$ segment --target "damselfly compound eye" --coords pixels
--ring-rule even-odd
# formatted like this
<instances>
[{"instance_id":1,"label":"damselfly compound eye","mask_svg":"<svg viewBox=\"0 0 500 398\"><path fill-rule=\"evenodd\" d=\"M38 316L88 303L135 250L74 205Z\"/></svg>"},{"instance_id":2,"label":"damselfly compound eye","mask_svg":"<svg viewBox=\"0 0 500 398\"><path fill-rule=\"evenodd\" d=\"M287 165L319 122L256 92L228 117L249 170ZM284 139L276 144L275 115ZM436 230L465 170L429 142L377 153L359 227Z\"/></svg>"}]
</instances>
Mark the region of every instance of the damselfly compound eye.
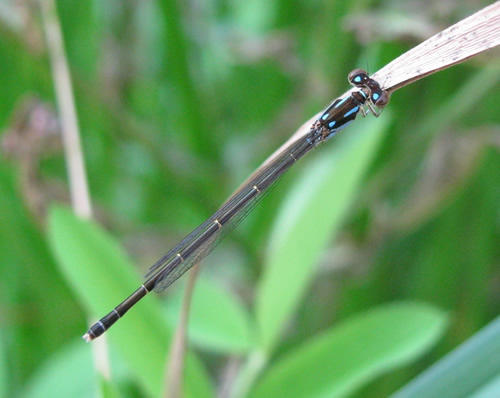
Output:
<instances>
[{"instance_id":1,"label":"damselfly compound eye","mask_svg":"<svg viewBox=\"0 0 500 398\"><path fill-rule=\"evenodd\" d=\"M368 75L366 71L362 69L356 69L349 73L348 78L349 82L353 85L358 86L363 85L369 79Z\"/></svg>"},{"instance_id":2,"label":"damselfly compound eye","mask_svg":"<svg viewBox=\"0 0 500 398\"><path fill-rule=\"evenodd\" d=\"M385 107L388 103L390 98L386 91L382 90L373 90L371 94L371 99L375 106L380 107L380 108Z\"/></svg>"}]
</instances>

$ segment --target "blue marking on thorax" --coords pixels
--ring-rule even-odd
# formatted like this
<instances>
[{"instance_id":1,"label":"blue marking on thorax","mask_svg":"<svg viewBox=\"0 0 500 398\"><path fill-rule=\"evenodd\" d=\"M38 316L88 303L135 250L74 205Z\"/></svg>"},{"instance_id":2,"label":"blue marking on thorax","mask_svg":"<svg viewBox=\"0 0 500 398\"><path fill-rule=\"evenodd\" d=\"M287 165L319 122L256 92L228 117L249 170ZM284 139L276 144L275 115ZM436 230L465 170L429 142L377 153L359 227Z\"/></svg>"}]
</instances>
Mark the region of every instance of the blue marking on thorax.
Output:
<instances>
[{"instance_id":1,"label":"blue marking on thorax","mask_svg":"<svg viewBox=\"0 0 500 398\"><path fill-rule=\"evenodd\" d=\"M333 121L328 124L328 125L331 130L334 126L335 126L336 122L337 121Z\"/></svg>"},{"instance_id":2,"label":"blue marking on thorax","mask_svg":"<svg viewBox=\"0 0 500 398\"><path fill-rule=\"evenodd\" d=\"M322 120L326 120L329 116L329 113L325 113L321 118Z\"/></svg>"},{"instance_id":3,"label":"blue marking on thorax","mask_svg":"<svg viewBox=\"0 0 500 398\"><path fill-rule=\"evenodd\" d=\"M346 96L346 97L339 101L334 107L335 108L337 108L341 106L344 102L348 100L349 97L350 99L350 96Z\"/></svg>"},{"instance_id":4,"label":"blue marking on thorax","mask_svg":"<svg viewBox=\"0 0 500 398\"><path fill-rule=\"evenodd\" d=\"M345 114L344 113L344 118L346 118L350 116L351 114L356 113L359 111L359 107L357 106L353 108Z\"/></svg>"}]
</instances>

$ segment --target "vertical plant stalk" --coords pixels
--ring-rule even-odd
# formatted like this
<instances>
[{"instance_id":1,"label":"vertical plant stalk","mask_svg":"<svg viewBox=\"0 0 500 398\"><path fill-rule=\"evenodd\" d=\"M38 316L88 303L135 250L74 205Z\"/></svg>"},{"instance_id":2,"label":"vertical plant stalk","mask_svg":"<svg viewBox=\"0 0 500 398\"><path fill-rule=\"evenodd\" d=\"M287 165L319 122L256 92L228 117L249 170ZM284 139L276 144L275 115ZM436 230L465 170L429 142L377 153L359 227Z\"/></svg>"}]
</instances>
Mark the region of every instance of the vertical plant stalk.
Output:
<instances>
[{"instance_id":1,"label":"vertical plant stalk","mask_svg":"<svg viewBox=\"0 0 500 398\"><path fill-rule=\"evenodd\" d=\"M178 398L182 397L182 378L185 360L187 333L187 327L193 294L199 270L199 263L189 272L188 278L183 297L179 320L175 333L170 346L170 350L165 377L165 392L164 396L167 398Z\"/></svg>"},{"instance_id":2,"label":"vertical plant stalk","mask_svg":"<svg viewBox=\"0 0 500 398\"><path fill-rule=\"evenodd\" d=\"M61 126L61 130L65 159L68 172L68 180L73 211L80 217L84 219L92 219L92 210L81 144L73 91L67 59L64 48L63 38L54 0L39 0L43 25L54 85ZM103 339L92 347L93 358L97 371L108 381L111 377L107 341Z\"/></svg>"},{"instance_id":3,"label":"vertical plant stalk","mask_svg":"<svg viewBox=\"0 0 500 398\"><path fill-rule=\"evenodd\" d=\"M40 0L43 23L50 62L61 126L63 144L67 169L72 206L76 214L85 219L92 218L92 211L80 139L72 85L65 51L61 29L57 15L54 0Z\"/></svg>"}]
</instances>

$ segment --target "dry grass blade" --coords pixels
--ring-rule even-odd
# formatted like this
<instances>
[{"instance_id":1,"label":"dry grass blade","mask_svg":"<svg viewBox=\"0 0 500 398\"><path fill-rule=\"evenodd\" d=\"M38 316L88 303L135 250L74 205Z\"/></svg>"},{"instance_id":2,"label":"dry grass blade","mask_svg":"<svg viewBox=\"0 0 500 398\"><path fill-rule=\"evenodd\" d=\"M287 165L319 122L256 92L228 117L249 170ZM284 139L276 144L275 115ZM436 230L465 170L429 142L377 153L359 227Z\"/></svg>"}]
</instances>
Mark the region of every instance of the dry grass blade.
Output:
<instances>
[{"instance_id":1,"label":"dry grass blade","mask_svg":"<svg viewBox=\"0 0 500 398\"><path fill-rule=\"evenodd\" d=\"M381 83L384 89L392 92L424 77L462 62L470 58L495 47L500 44L500 0L477 12L437 34L400 56L377 72L372 77Z\"/></svg>"}]
</instances>

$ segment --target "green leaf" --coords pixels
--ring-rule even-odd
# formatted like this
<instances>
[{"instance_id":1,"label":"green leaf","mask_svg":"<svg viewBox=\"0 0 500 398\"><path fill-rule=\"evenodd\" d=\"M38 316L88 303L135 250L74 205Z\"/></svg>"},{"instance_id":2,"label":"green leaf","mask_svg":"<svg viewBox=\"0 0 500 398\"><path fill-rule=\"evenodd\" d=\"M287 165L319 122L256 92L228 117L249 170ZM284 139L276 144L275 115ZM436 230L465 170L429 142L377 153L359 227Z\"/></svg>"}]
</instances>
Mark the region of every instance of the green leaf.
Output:
<instances>
[{"instance_id":1,"label":"green leaf","mask_svg":"<svg viewBox=\"0 0 500 398\"><path fill-rule=\"evenodd\" d=\"M249 314L239 301L224 289L207 279L198 278L193 296L189 319L188 332L190 340L206 349L222 353L235 354L247 352L255 345L255 339ZM180 309L182 302L182 295L178 294L170 298L167 304L168 318L172 326L178 322Z\"/></svg>"},{"instance_id":2,"label":"green leaf","mask_svg":"<svg viewBox=\"0 0 500 398\"><path fill-rule=\"evenodd\" d=\"M256 313L262 339L261 344L264 351L270 352L285 324L292 314L308 287L322 252L340 226L352 202L356 201L356 193L362 179L383 137L390 119L390 114L386 114L378 120L359 120L356 127L338 139L333 139L328 143L334 149L317 157L303 173L301 178L288 196L290 199L283 205L272 235L263 277L258 288L256 303Z\"/></svg>"},{"instance_id":3,"label":"green leaf","mask_svg":"<svg viewBox=\"0 0 500 398\"><path fill-rule=\"evenodd\" d=\"M494 391L495 395L485 395L500 397L500 385L498 378L500 371L500 316L495 320L445 357L408 384L392 396L393 398L434 397L469 397L476 393L479 397L483 393Z\"/></svg>"},{"instance_id":4,"label":"green leaf","mask_svg":"<svg viewBox=\"0 0 500 398\"><path fill-rule=\"evenodd\" d=\"M49 229L50 244L59 266L82 303L94 317L102 317L140 285L140 277L116 241L92 222L80 220L67 209L60 207L53 207L50 212ZM162 313L159 305L152 297L148 297L131 310L118 324L105 334L134 371L135 376L145 390L152 395L161 394L164 369L171 334L162 321ZM206 373L191 353L187 358L185 392L189 396L211 396L211 388Z\"/></svg>"},{"instance_id":5,"label":"green leaf","mask_svg":"<svg viewBox=\"0 0 500 398\"><path fill-rule=\"evenodd\" d=\"M127 383L130 378L130 373L127 368L121 365L122 359L112 354L111 363L116 365L113 370L114 383L105 379L100 374L96 380L93 368L93 361L91 353L87 346L79 340L74 340L68 344L45 360L28 381L21 396L29 398L58 397L69 397L73 398L99 396L103 398L113 398L122 396L117 388L117 379L121 383Z\"/></svg>"},{"instance_id":6,"label":"green leaf","mask_svg":"<svg viewBox=\"0 0 500 398\"><path fill-rule=\"evenodd\" d=\"M75 342L66 346L58 352L48 358L38 369L29 381L22 396L27 398L60 397L73 397L73 398L94 396L97 389L97 384L94 378L92 364L92 358L90 350L80 342Z\"/></svg>"},{"instance_id":7,"label":"green leaf","mask_svg":"<svg viewBox=\"0 0 500 398\"><path fill-rule=\"evenodd\" d=\"M384 373L408 363L424 353L442 334L447 324L445 313L427 305L415 303L399 303L380 307L351 319L306 343L284 357L273 366L269 370L257 385L251 396L260 398L281 396L292 397L335 397L344 396Z\"/></svg>"}]
</instances>

